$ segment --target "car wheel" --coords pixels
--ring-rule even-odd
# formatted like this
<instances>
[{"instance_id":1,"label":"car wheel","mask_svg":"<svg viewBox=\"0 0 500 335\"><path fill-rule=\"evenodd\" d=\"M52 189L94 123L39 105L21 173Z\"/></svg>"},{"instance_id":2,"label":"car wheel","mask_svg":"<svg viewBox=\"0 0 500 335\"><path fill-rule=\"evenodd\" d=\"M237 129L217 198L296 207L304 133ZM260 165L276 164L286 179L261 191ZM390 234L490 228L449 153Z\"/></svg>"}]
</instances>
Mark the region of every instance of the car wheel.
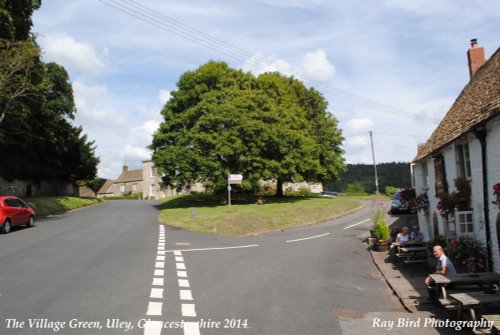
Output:
<instances>
[{"instance_id":1,"label":"car wheel","mask_svg":"<svg viewBox=\"0 0 500 335\"><path fill-rule=\"evenodd\" d=\"M35 220L33 216L31 216L30 215L29 220L27 224L27 227L34 227L35 225Z\"/></svg>"},{"instance_id":2,"label":"car wheel","mask_svg":"<svg viewBox=\"0 0 500 335\"><path fill-rule=\"evenodd\" d=\"M9 220L6 220L1 230L1 231L3 234L7 234L10 233L11 229L11 225Z\"/></svg>"}]
</instances>

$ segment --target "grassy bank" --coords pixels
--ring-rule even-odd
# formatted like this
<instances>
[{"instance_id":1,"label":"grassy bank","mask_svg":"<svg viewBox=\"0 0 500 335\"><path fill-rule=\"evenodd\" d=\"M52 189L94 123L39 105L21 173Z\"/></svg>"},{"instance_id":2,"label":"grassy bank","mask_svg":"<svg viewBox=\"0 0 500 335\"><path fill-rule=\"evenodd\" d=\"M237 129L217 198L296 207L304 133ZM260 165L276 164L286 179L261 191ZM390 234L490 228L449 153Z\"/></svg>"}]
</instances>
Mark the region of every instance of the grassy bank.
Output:
<instances>
[{"instance_id":1,"label":"grassy bank","mask_svg":"<svg viewBox=\"0 0 500 335\"><path fill-rule=\"evenodd\" d=\"M203 195L192 195L165 199L163 203L163 209L160 214L160 221L171 226L206 233L229 236L238 236L252 234L256 234L318 221L343 214L360 206L359 201L354 199L321 197L301 197L267 198L264 205L250 204L238 204L231 206L231 212L227 206L220 205L220 199L215 197ZM196 215L192 215L193 210L197 211Z\"/></svg>"},{"instance_id":2,"label":"grassy bank","mask_svg":"<svg viewBox=\"0 0 500 335\"><path fill-rule=\"evenodd\" d=\"M31 198L27 198L26 200L35 211L38 218L39 217L44 217L48 215L62 213L67 211L96 204L101 202L101 200L96 198L89 198L67 197L35 197Z\"/></svg>"}]
</instances>

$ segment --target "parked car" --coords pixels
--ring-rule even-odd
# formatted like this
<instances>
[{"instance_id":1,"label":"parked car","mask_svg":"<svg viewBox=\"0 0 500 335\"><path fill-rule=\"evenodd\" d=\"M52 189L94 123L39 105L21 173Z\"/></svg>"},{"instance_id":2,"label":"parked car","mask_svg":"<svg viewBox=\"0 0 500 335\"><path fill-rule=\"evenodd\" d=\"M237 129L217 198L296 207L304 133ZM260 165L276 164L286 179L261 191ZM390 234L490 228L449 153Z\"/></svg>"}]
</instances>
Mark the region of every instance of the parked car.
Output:
<instances>
[{"instance_id":1,"label":"parked car","mask_svg":"<svg viewBox=\"0 0 500 335\"><path fill-rule=\"evenodd\" d=\"M323 191L325 192L321 192L321 196L328 197L336 197L340 195L340 193L331 191Z\"/></svg>"},{"instance_id":2,"label":"parked car","mask_svg":"<svg viewBox=\"0 0 500 335\"><path fill-rule=\"evenodd\" d=\"M407 213L416 213L417 209L415 201L415 191L412 189L400 189L394 193L391 205L391 214L400 213L402 212Z\"/></svg>"},{"instance_id":3,"label":"parked car","mask_svg":"<svg viewBox=\"0 0 500 335\"><path fill-rule=\"evenodd\" d=\"M35 211L25 202L19 198L15 196L0 196L0 232L6 234L10 232L13 227L21 225L25 225L32 228L35 224Z\"/></svg>"}]
</instances>

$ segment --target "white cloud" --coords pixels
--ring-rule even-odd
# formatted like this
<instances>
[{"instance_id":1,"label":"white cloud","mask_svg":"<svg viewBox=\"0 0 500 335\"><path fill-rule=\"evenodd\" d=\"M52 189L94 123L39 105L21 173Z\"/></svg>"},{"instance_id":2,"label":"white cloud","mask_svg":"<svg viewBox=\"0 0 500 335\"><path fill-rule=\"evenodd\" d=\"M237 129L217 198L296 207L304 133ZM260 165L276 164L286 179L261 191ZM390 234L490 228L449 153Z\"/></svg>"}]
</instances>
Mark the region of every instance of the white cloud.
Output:
<instances>
[{"instance_id":1,"label":"white cloud","mask_svg":"<svg viewBox=\"0 0 500 335\"><path fill-rule=\"evenodd\" d=\"M100 52L97 51L92 44L85 42L79 42L75 40L70 36L65 33L62 34L48 35L40 37L40 41L47 60L52 60L70 68L73 68L82 73L83 75L91 77L96 76L103 73L106 68L105 64L106 60L109 55L109 51L105 48Z\"/></svg>"},{"instance_id":2,"label":"white cloud","mask_svg":"<svg viewBox=\"0 0 500 335\"><path fill-rule=\"evenodd\" d=\"M332 78L335 73L335 67L331 64L327 58L326 52L322 49L319 49L314 52L310 52L305 55L303 63L300 71L305 79L308 80L319 81L324 82Z\"/></svg>"},{"instance_id":3,"label":"white cloud","mask_svg":"<svg viewBox=\"0 0 500 335\"><path fill-rule=\"evenodd\" d=\"M160 123L157 119L153 119L147 121L140 125L132 128L131 131L132 136L136 143L140 144L144 146L151 144L153 133L160 127Z\"/></svg>"},{"instance_id":4,"label":"white cloud","mask_svg":"<svg viewBox=\"0 0 500 335\"><path fill-rule=\"evenodd\" d=\"M170 91L168 91L163 89L161 89L158 96L162 104L165 104L171 97Z\"/></svg>"},{"instance_id":5,"label":"white cloud","mask_svg":"<svg viewBox=\"0 0 500 335\"><path fill-rule=\"evenodd\" d=\"M362 118L354 118L347 121L346 124L348 128L358 131L367 131L372 129L374 123L373 122L370 118L366 117Z\"/></svg>"},{"instance_id":6,"label":"white cloud","mask_svg":"<svg viewBox=\"0 0 500 335\"><path fill-rule=\"evenodd\" d=\"M127 161L148 160L151 156L151 152L145 148L144 147L129 145L131 144L126 144L120 152L119 157Z\"/></svg>"},{"instance_id":7,"label":"white cloud","mask_svg":"<svg viewBox=\"0 0 500 335\"><path fill-rule=\"evenodd\" d=\"M355 136L348 138L346 141L346 146L353 148L360 147L366 147L370 145L370 141L368 137L369 136Z\"/></svg>"},{"instance_id":8,"label":"white cloud","mask_svg":"<svg viewBox=\"0 0 500 335\"><path fill-rule=\"evenodd\" d=\"M286 75L294 75L293 69L291 64L286 61L282 59L277 58L273 55L266 57L262 53L258 52L251 57L247 59L243 65L241 65L241 69L252 72L255 75L259 75L263 73L270 72L279 72Z\"/></svg>"}]
</instances>

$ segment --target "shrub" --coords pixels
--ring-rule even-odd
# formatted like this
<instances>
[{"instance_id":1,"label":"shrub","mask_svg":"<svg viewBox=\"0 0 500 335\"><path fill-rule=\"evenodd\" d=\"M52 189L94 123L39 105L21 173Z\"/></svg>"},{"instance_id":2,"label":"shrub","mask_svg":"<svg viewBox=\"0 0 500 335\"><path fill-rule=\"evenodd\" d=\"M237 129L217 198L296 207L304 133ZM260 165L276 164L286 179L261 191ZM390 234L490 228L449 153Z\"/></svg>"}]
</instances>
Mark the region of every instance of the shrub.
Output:
<instances>
[{"instance_id":1,"label":"shrub","mask_svg":"<svg viewBox=\"0 0 500 335\"><path fill-rule=\"evenodd\" d=\"M384 218L381 218L378 223L374 226L373 231L378 241L383 242L387 241L388 238L390 234L388 226Z\"/></svg>"},{"instance_id":2,"label":"shrub","mask_svg":"<svg viewBox=\"0 0 500 335\"><path fill-rule=\"evenodd\" d=\"M384 192L386 196L392 199L395 193L395 192L399 190L399 188L391 186L387 186L384 188Z\"/></svg>"},{"instance_id":3,"label":"shrub","mask_svg":"<svg viewBox=\"0 0 500 335\"><path fill-rule=\"evenodd\" d=\"M348 193L357 194L365 194L366 192L366 191L362 183L360 182L354 182L349 184L348 184L345 189L344 192Z\"/></svg>"},{"instance_id":4,"label":"shrub","mask_svg":"<svg viewBox=\"0 0 500 335\"><path fill-rule=\"evenodd\" d=\"M464 266L468 272L480 272L486 270L486 250L480 241L474 238L470 237L463 237L458 241L451 241L449 245L448 251L448 255L455 265L456 266Z\"/></svg>"}]
</instances>

